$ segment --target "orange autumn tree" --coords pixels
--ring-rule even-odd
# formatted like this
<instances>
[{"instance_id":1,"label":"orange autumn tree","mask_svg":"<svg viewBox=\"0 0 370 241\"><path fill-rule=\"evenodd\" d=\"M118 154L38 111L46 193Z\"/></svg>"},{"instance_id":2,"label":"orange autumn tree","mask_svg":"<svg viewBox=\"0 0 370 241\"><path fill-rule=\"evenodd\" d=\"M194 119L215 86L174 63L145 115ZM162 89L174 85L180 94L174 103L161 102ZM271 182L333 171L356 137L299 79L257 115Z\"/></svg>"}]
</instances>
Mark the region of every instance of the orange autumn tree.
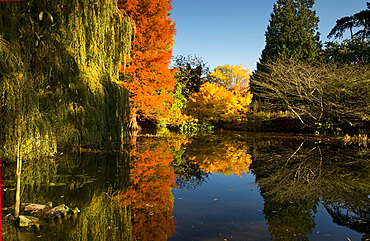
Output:
<instances>
[{"instance_id":1,"label":"orange autumn tree","mask_svg":"<svg viewBox=\"0 0 370 241\"><path fill-rule=\"evenodd\" d=\"M132 234L133 240L156 241L167 240L175 231L175 223L173 217L173 204L174 198L171 189L176 187L175 182L175 174L171 164L174 159L174 155L169 152L171 146L168 142L148 139L139 140L132 150L130 154L132 158L130 162L130 186L120 194L121 205L128 207L131 213L132 229Z\"/></svg>"},{"instance_id":2,"label":"orange autumn tree","mask_svg":"<svg viewBox=\"0 0 370 241\"><path fill-rule=\"evenodd\" d=\"M169 69L170 62L172 55L172 48L174 43L175 25L173 21L169 16L169 13L172 8L171 4L172 0L157 0L153 1L147 0L118 0L118 7L122 10L134 21L136 26L132 41L131 60L129 65L125 70L128 77L122 82L131 94L130 102L131 114L131 124L136 125L136 116L146 119L158 119L164 116L168 116L169 108L174 98L169 94L174 90L175 84L174 72Z\"/></svg>"}]
</instances>

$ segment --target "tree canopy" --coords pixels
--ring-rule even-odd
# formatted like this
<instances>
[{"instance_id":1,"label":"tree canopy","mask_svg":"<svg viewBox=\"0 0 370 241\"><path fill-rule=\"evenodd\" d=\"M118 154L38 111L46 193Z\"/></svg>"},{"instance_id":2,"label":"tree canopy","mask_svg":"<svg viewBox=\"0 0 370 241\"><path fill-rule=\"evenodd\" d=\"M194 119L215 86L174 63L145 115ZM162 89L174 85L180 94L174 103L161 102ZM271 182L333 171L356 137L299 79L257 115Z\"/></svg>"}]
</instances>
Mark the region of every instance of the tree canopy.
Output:
<instances>
[{"instance_id":1,"label":"tree canopy","mask_svg":"<svg viewBox=\"0 0 370 241\"><path fill-rule=\"evenodd\" d=\"M319 19L316 15L316 12L312 8L314 4L315 0L279 0L274 5L273 12L265 35L266 39L266 45L262 53L260 61L262 64L272 58L280 58L287 59L292 58L299 61L313 61L319 54L321 47L319 39L318 26Z\"/></svg>"},{"instance_id":2,"label":"tree canopy","mask_svg":"<svg viewBox=\"0 0 370 241\"><path fill-rule=\"evenodd\" d=\"M370 4L368 1L367 5L367 9L361 11L350 16L346 16L341 18L336 21L336 25L334 26L330 32L327 37L330 38L334 37L335 38L343 38L343 36L346 30L349 30L350 32L351 39L355 37L364 40L370 37ZM356 28L359 31L353 32Z\"/></svg>"},{"instance_id":3,"label":"tree canopy","mask_svg":"<svg viewBox=\"0 0 370 241\"><path fill-rule=\"evenodd\" d=\"M181 92L187 99L192 93L199 92L200 85L204 83L204 78L208 75L209 71L209 66L208 68L207 63L203 62L202 58L198 57L195 55L190 55L186 56L180 55L173 58L173 62L172 66L176 69L176 74L175 76L177 83L181 84L182 92Z\"/></svg>"},{"instance_id":4,"label":"tree canopy","mask_svg":"<svg viewBox=\"0 0 370 241\"><path fill-rule=\"evenodd\" d=\"M265 34L266 44L261 56L259 63L257 63L257 69L253 74L251 81L251 88L256 100L259 100L259 106L263 109L266 102L271 101L278 103L280 99L265 98L264 89L260 86L265 82L269 80L262 77L269 74L265 64L271 61L277 61L281 60L285 61L290 59L296 62L312 62L320 57L321 47L321 43L319 40L318 25L319 19L316 15L316 13L312 8L315 2L314 0L278 0L274 5L270 21Z\"/></svg>"},{"instance_id":5,"label":"tree canopy","mask_svg":"<svg viewBox=\"0 0 370 241\"><path fill-rule=\"evenodd\" d=\"M247 112L252 99L252 95L249 91L249 88L243 88L237 85L235 90L229 90L221 86L207 82L200 87L200 91L191 95L189 98L187 109L187 113L202 122L237 122L243 120L245 120Z\"/></svg>"},{"instance_id":6,"label":"tree canopy","mask_svg":"<svg viewBox=\"0 0 370 241\"><path fill-rule=\"evenodd\" d=\"M135 31L132 42L131 60L125 72L130 76L122 83L130 92L131 121L135 121L136 114L148 119L152 118L156 119L167 112L173 99L169 92L174 91L175 83L174 73L169 68L170 62L172 55L172 48L174 41L175 25L169 15L171 8L171 0L160 0L156 1L138 0L119 0L118 7L124 11L135 23Z\"/></svg>"},{"instance_id":7,"label":"tree canopy","mask_svg":"<svg viewBox=\"0 0 370 241\"><path fill-rule=\"evenodd\" d=\"M329 42L325 43L325 48L323 52L324 58L325 60L342 64L370 64L370 40L362 40L355 37L351 39L346 39L339 43L337 42Z\"/></svg>"},{"instance_id":8,"label":"tree canopy","mask_svg":"<svg viewBox=\"0 0 370 241\"><path fill-rule=\"evenodd\" d=\"M249 85L250 72L248 68L245 68L240 64L236 66L234 65L225 64L224 66L219 66L209 74L209 81L223 87L230 89L237 84L241 86L248 87Z\"/></svg>"}]
</instances>

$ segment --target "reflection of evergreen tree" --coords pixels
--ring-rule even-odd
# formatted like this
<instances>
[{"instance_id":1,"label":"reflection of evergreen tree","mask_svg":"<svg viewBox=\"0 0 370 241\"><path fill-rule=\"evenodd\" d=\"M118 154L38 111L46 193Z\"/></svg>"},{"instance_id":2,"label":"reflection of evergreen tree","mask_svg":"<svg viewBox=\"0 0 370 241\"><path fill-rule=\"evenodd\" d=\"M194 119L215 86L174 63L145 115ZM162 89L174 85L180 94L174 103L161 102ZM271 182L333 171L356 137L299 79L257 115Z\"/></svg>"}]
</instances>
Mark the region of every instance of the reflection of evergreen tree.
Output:
<instances>
[{"instance_id":1,"label":"reflection of evergreen tree","mask_svg":"<svg viewBox=\"0 0 370 241\"><path fill-rule=\"evenodd\" d=\"M177 148L171 148L171 152L174 156L174 160L172 163L174 170L176 178L176 183L177 187L183 189L183 188L194 189L202 185L202 184L208 176L207 172L202 171L197 163L193 163L191 160L186 158L185 153L186 147L185 143Z\"/></svg>"},{"instance_id":2,"label":"reflection of evergreen tree","mask_svg":"<svg viewBox=\"0 0 370 241\"><path fill-rule=\"evenodd\" d=\"M278 140L271 139L257 144L251 169L256 176L256 181L260 187L261 193L265 201L264 212L271 234L271 238L275 240L283 238L289 240L308 240L307 236L315 226L314 215L320 198L326 207L329 205L337 208L327 208L328 211L340 225L344 225L358 232L369 232L357 228L353 216L348 217L337 212L339 207L354 213L356 217L367 218L369 206L367 200L370 193L369 153L352 148L344 147L331 142L329 146L323 143L317 144L312 141Z\"/></svg>"},{"instance_id":3,"label":"reflection of evergreen tree","mask_svg":"<svg viewBox=\"0 0 370 241\"><path fill-rule=\"evenodd\" d=\"M316 210L317 200L297 200L294 202L288 201L282 202L278 202L272 197L264 197L265 202L264 207L264 214L267 221L269 231L271 232L271 240L309 240L306 234L310 234L315 227L316 226L315 221L313 214Z\"/></svg>"},{"instance_id":4,"label":"reflection of evergreen tree","mask_svg":"<svg viewBox=\"0 0 370 241\"><path fill-rule=\"evenodd\" d=\"M368 239L370 236L370 203L368 202L363 205L367 207L365 209L355 210L350 210L346 208L340 208L342 207L338 204L329 205L325 206L326 209L333 219L333 222L337 224L342 226L346 226L353 230L357 231L357 232L366 234L364 240L366 240L366 235Z\"/></svg>"},{"instance_id":5,"label":"reflection of evergreen tree","mask_svg":"<svg viewBox=\"0 0 370 241\"><path fill-rule=\"evenodd\" d=\"M176 177L176 183L177 187L182 189L186 188L190 189L194 189L201 186L207 177L208 179L208 174L200 169L199 165L195 163L191 162L191 160L183 158L178 164L174 164L174 168Z\"/></svg>"}]
</instances>

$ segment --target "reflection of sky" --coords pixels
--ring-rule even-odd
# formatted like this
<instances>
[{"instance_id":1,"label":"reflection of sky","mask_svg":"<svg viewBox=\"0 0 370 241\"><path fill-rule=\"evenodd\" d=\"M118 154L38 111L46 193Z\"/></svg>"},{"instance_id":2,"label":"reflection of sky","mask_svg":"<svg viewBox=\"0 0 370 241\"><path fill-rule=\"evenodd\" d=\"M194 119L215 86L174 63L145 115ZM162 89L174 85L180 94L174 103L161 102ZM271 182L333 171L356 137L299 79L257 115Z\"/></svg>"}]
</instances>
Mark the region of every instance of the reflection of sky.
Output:
<instances>
[{"instance_id":1,"label":"reflection of sky","mask_svg":"<svg viewBox=\"0 0 370 241\"><path fill-rule=\"evenodd\" d=\"M176 220L176 234L169 241L186 240L263 240L270 241L270 234L263 213L263 209L264 201L256 184L254 184L255 176L251 174L245 174L241 177L237 176L225 176L221 174L211 174L202 185L194 190L182 189L176 189L172 190L175 199L173 212ZM333 223L331 217L322 205L319 205L315 218L316 228L312 230L312 234L308 234L309 240L327 241L336 240L343 240L343 237L347 237L351 240L361 240L361 234L342 226Z\"/></svg>"},{"instance_id":2,"label":"reflection of sky","mask_svg":"<svg viewBox=\"0 0 370 241\"><path fill-rule=\"evenodd\" d=\"M339 226L339 225L332 222L332 218L327 212L323 205L318 205L318 211L315 215L316 217L315 219L316 227L308 237L312 240L322 241L331 240L344 240L343 237L347 237L350 240L361 240L361 234L353 231L348 228L343 226Z\"/></svg>"},{"instance_id":3,"label":"reflection of sky","mask_svg":"<svg viewBox=\"0 0 370 241\"><path fill-rule=\"evenodd\" d=\"M175 198L174 209L174 213L176 221L176 235L168 240L222 240L227 239L235 240L239 239L252 240L254 236L259 240L269 240L270 236L263 214L263 200L256 185L254 183L254 177L251 173L240 176L225 176L221 174L213 174L199 187L194 190L181 189L173 190Z\"/></svg>"}]
</instances>

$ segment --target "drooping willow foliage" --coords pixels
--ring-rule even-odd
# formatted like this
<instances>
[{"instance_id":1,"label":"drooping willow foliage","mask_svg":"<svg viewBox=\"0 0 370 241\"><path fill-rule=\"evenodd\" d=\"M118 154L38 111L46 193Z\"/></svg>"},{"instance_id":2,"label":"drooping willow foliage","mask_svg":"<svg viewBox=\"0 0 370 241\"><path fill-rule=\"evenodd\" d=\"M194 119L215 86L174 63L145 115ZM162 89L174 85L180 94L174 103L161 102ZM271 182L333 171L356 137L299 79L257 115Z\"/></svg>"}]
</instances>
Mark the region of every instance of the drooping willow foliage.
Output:
<instances>
[{"instance_id":1,"label":"drooping willow foliage","mask_svg":"<svg viewBox=\"0 0 370 241\"><path fill-rule=\"evenodd\" d=\"M129 113L128 92L119 82L119 68L126 65L131 45L131 37L132 21L119 12L115 2L110 0L62 0L58 1L46 0L30 0L21 2L0 2L0 11L0 145L8 158L16 157L17 153L25 158L34 158L40 155L50 155L59 147L85 145L98 145L109 142L120 141L124 138Z\"/></svg>"}]
</instances>

